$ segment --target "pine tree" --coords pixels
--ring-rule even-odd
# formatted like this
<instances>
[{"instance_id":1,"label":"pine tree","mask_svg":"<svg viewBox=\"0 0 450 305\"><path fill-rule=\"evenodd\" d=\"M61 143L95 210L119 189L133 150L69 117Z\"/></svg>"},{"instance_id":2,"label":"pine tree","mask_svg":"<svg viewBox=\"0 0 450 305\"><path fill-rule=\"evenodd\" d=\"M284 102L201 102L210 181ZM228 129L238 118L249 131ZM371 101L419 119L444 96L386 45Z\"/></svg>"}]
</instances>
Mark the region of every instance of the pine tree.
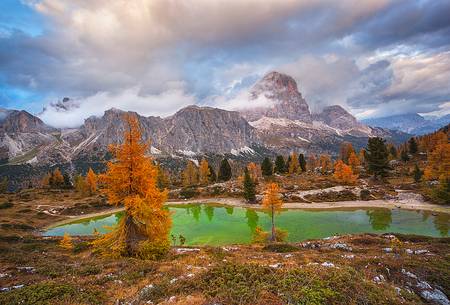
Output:
<instances>
[{"instance_id":1,"label":"pine tree","mask_svg":"<svg viewBox=\"0 0 450 305\"><path fill-rule=\"evenodd\" d=\"M286 164L283 156L282 155L278 155L276 158L275 163L274 172L279 174L283 174L286 173Z\"/></svg>"},{"instance_id":2,"label":"pine tree","mask_svg":"<svg viewBox=\"0 0 450 305\"><path fill-rule=\"evenodd\" d=\"M72 185L69 174L67 172L63 174L63 186L65 189L69 189L72 188Z\"/></svg>"},{"instance_id":3,"label":"pine tree","mask_svg":"<svg viewBox=\"0 0 450 305\"><path fill-rule=\"evenodd\" d=\"M208 161L206 159L202 159L200 163L199 172L199 181L201 185L206 185L209 183L209 179L210 173Z\"/></svg>"},{"instance_id":4,"label":"pine tree","mask_svg":"<svg viewBox=\"0 0 450 305\"><path fill-rule=\"evenodd\" d=\"M402 149L401 152L401 156L400 156L402 161L405 162L409 161L410 158L409 157L408 153L406 149Z\"/></svg>"},{"instance_id":5,"label":"pine tree","mask_svg":"<svg viewBox=\"0 0 450 305\"><path fill-rule=\"evenodd\" d=\"M248 202L254 202L256 198L255 193L255 184L250 175L248 168L246 167L244 170L244 179L243 183L244 197Z\"/></svg>"},{"instance_id":6,"label":"pine tree","mask_svg":"<svg viewBox=\"0 0 450 305\"><path fill-rule=\"evenodd\" d=\"M281 210L283 203L281 199L280 200L279 188L277 184L275 183L269 183L266 188L264 195L264 197L262 203L263 208L268 211L271 216L271 222L272 226L271 233L271 241L275 241L276 235L274 217L275 212L279 212Z\"/></svg>"},{"instance_id":7,"label":"pine tree","mask_svg":"<svg viewBox=\"0 0 450 305\"><path fill-rule=\"evenodd\" d=\"M186 167L182 174L183 186L186 187L192 186L197 184L198 182L198 171L196 166L193 162L189 160L187 163Z\"/></svg>"},{"instance_id":8,"label":"pine tree","mask_svg":"<svg viewBox=\"0 0 450 305\"><path fill-rule=\"evenodd\" d=\"M292 153L290 156L288 167L288 173L291 174L296 174L299 172L300 168L300 166L297 154L296 153Z\"/></svg>"},{"instance_id":9,"label":"pine tree","mask_svg":"<svg viewBox=\"0 0 450 305\"><path fill-rule=\"evenodd\" d=\"M85 179L86 186L89 193L91 195L95 194L97 190L97 176L92 169L93 168L89 168L88 172Z\"/></svg>"},{"instance_id":10,"label":"pine tree","mask_svg":"<svg viewBox=\"0 0 450 305\"><path fill-rule=\"evenodd\" d=\"M306 162L305 158L303 154L299 154L299 158L298 156L299 161L299 165L302 172L306 172Z\"/></svg>"},{"instance_id":11,"label":"pine tree","mask_svg":"<svg viewBox=\"0 0 450 305\"><path fill-rule=\"evenodd\" d=\"M379 137L374 137L368 139L368 145L366 154L366 158L368 163L369 172L373 174L375 179L378 177L383 177L387 175L387 170L389 169L388 158L388 154L387 149L385 144L385 140Z\"/></svg>"},{"instance_id":12,"label":"pine tree","mask_svg":"<svg viewBox=\"0 0 450 305\"><path fill-rule=\"evenodd\" d=\"M170 174L164 170L161 166L162 165L157 164L156 167L157 171L157 175L156 182L158 189L161 191L165 190L170 184Z\"/></svg>"},{"instance_id":13,"label":"pine tree","mask_svg":"<svg viewBox=\"0 0 450 305\"><path fill-rule=\"evenodd\" d=\"M116 256L121 255L136 256L144 258L157 258L169 250L170 243L168 238L171 226L170 212L163 205L167 197L167 191L161 192L156 185L157 170L150 157L145 156L149 145L142 141L139 123L136 117L128 114L124 117L125 121L125 128L123 144L110 146L110 150L116 161L107 163L107 172L101 178L104 188L103 192L107 195L109 203L113 205L123 204L125 209L123 217L113 231L102 236L93 242L94 246L100 250L103 254Z\"/></svg>"},{"instance_id":14,"label":"pine tree","mask_svg":"<svg viewBox=\"0 0 450 305\"><path fill-rule=\"evenodd\" d=\"M8 179L7 177L3 177L1 181L0 182L0 194L6 193L8 189Z\"/></svg>"},{"instance_id":15,"label":"pine tree","mask_svg":"<svg viewBox=\"0 0 450 305\"><path fill-rule=\"evenodd\" d=\"M70 235L66 232L65 232L63 237L59 244L61 248L68 250L72 250L74 248L73 241Z\"/></svg>"},{"instance_id":16,"label":"pine tree","mask_svg":"<svg viewBox=\"0 0 450 305\"><path fill-rule=\"evenodd\" d=\"M355 183L357 179L357 175L353 174L353 172L350 166L345 164L342 160L338 160L335 165L334 173L334 177L338 182L348 184L353 184Z\"/></svg>"},{"instance_id":17,"label":"pine tree","mask_svg":"<svg viewBox=\"0 0 450 305\"><path fill-rule=\"evenodd\" d=\"M271 176L273 173L273 165L271 160L267 157L265 157L261 165L261 169L263 177L264 176Z\"/></svg>"},{"instance_id":18,"label":"pine tree","mask_svg":"<svg viewBox=\"0 0 450 305\"><path fill-rule=\"evenodd\" d=\"M415 183L420 182L420 181L423 175L423 173L420 169L417 163L416 163L414 168L413 175L414 181L417 182Z\"/></svg>"},{"instance_id":19,"label":"pine tree","mask_svg":"<svg viewBox=\"0 0 450 305\"><path fill-rule=\"evenodd\" d=\"M227 181L231 179L232 175L231 167L227 159L226 158L222 160L219 168L218 179L220 181Z\"/></svg>"},{"instance_id":20,"label":"pine tree","mask_svg":"<svg viewBox=\"0 0 450 305\"><path fill-rule=\"evenodd\" d=\"M413 137L409 139L408 144L408 148L409 152L411 155L415 155L418 151L418 146L416 141L414 137Z\"/></svg>"}]
</instances>

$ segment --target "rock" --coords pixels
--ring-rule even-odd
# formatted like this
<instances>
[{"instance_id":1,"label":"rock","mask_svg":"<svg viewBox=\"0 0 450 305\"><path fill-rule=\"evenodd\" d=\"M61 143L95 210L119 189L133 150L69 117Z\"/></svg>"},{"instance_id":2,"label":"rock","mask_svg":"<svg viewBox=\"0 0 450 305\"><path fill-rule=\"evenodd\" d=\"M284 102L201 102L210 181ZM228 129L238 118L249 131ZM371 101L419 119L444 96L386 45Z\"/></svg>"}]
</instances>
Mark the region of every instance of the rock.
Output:
<instances>
[{"instance_id":1,"label":"rock","mask_svg":"<svg viewBox=\"0 0 450 305\"><path fill-rule=\"evenodd\" d=\"M410 249L406 249L405 252L408 254L413 254L414 252L414 251Z\"/></svg>"},{"instance_id":2,"label":"rock","mask_svg":"<svg viewBox=\"0 0 450 305\"><path fill-rule=\"evenodd\" d=\"M393 251L393 249L391 248L383 248L382 250L386 253L392 253Z\"/></svg>"},{"instance_id":3,"label":"rock","mask_svg":"<svg viewBox=\"0 0 450 305\"><path fill-rule=\"evenodd\" d=\"M18 285L16 285L9 287L0 288L0 292L7 292L15 289L19 289L24 287L24 285L22 284Z\"/></svg>"},{"instance_id":4,"label":"rock","mask_svg":"<svg viewBox=\"0 0 450 305\"><path fill-rule=\"evenodd\" d=\"M351 247L344 243L338 243L330 245L330 248L334 249L338 249L346 251L350 251L350 252L352 251L352 247Z\"/></svg>"},{"instance_id":5,"label":"rock","mask_svg":"<svg viewBox=\"0 0 450 305\"><path fill-rule=\"evenodd\" d=\"M269 267L277 269L275 268L279 268L283 265L281 263L277 263L275 264L269 265Z\"/></svg>"},{"instance_id":6,"label":"rock","mask_svg":"<svg viewBox=\"0 0 450 305\"><path fill-rule=\"evenodd\" d=\"M285 257L283 258L290 258L294 256L291 254L287 254L283 256Z\"/></svg>"},{"instance_id":7,"label":"rock","mask_svg":"<svg viewBox=\"0 0 450 305\"><path fill-rule=\"evenodd\" d=\"M329 262L323 262L321 265L321 266L326 267L335 267L335 265L333 263Z\"/></svg>"},{"instance_id":8,"label":"rock","mask_svg":"<svg viewBox=\"0 0 450 305\"><path fill-rule=\"evenodd\" d=\"M352 254L350 255L342 255L341 257L348 259L352 259L356 256Z\"/></svg>"},{"instance_id":9,"label":"rock","mask_svg":"<svg viewBox=\"0 0 450 305\"><path fill-rule=\"evenodd\" d=\"M402 269L401 272L407 276L411 278L417 279L417 276L414 274L410 272L405 270L406 269Z\"/></svg>"},{"instance_id":10,"label":"rock","mask_svg":"<svg viewBox=\"0 0 450 305\"><path fill-rule=\"evenodd\" d=\"M385 279L383 275L377 275L379 276L375 276L373 280L374 282L378 284L385 281Z\"/></svg>"},{"instance_id":11,"label":"rock","mask_svg":"<svg viewBox=\"0 0 450 305\"><path fill-rule=\"evenodd\" d=\"M24 271L28 273L34 273L35 271L35 267L26 266L24 267L17 267L17 270L20 271Z\"/></svg>"},{"instance_id":12,"label":"rock","mask_svg":"<svg viewBox=\"0 0 450 305\"><path fill-rule=\"evenodd\" d=\"M450 302L446 295L441 291L437 289L434 289L430 290L422 290L420 293L420 294L425 300L429 301L434 302L441 305L449 305L450 303Z\"/></svg>"},{"instance_id":13,"label":"rock","mask_svg":"<svg viewBox=\"0 0 450 305\"><path fill-rule=\"evenodd\" d=\"M427 253L429 253L429 251L425 249L421 249L423 250L416 250L415 249L414 254L419 255Z\"/></svg>"},{"instance_id":14,"label":"rock","mask_svg":"<svg viewBox=\"0 0 450 305\"><path fill-rule=\"evenodd\" d=\"M179 254L181 254L193 252L198 252L201 250L198 248L176 248L175 251Z\"/></svg>"}]
</instances>

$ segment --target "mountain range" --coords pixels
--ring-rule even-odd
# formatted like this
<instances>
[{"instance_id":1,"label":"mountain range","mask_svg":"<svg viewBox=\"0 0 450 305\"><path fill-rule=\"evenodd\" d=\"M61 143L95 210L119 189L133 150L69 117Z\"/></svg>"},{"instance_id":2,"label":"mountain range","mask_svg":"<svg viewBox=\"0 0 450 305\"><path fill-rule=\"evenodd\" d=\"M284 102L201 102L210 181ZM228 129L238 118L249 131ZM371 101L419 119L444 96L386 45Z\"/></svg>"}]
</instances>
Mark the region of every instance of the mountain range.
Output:
<instances>
[{"instance_id":1,"label":"mountain range","mask_svg":"<svg viewBox=\"0 0 450 305\"><path fill-rule=\"evenodd\" d=\"M336 105L327 107L320 113L312 114L306 101L298 89L297 84L291 76L272 71L255 84L248 94L248 108L231 111L211 107L189 106L179 110L173 115L165 118L150 116L148 118L131 111L138 119L142 128L143 138L151 141L151 152L155 157L184 158L192 158L203 155L225 155L231 158L238 157L260 158L265 155L271 155L295 151L303 153L323 153L336 154L342 141L348 141L358 148L366 145L368 137L381 136L392 142L401 142L408 138L408 134L377 127L372 127L360 122L341 106ZM47 125L39 118L25 111L0 109L0 158L3 164L12 164L51 165L78 161L93 162L108 159L108 144L120 142L124 128L122 119L124 111L117 109L109 109L100 117L88 117L81 127L69 129L58 129ZM76 106L69 98L54 105L61 111L70 111L70 107ZM252 106L253 102L261 98L267 99L267 107Z\"/></svg>"},{"instance_id":2,"label":"mountain range","mask_svg":"<svg viewBox=\"0 0 450 305\"><path fill-rule=\"evenodd\" d=\"M426 118L416 113L408 113L410 114L405 114L376 118L362 120L362 122L368 125L372 126L376 126L393 130L396 130L415 135L421 135L433 132L438 129L450 123L450 114L440 117L430 117Z\"/></svg>"}]
</instances>

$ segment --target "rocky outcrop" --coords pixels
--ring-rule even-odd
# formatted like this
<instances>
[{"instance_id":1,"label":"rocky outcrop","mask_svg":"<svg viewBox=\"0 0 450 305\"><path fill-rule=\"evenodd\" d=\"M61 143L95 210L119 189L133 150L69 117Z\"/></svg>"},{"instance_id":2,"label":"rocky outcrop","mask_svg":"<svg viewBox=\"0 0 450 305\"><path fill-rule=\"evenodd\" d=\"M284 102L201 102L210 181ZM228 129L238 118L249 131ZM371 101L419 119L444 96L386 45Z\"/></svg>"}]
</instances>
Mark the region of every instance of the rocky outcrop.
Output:
<instances>
[{"instance_id":1,"label":"rocky outcrop","mask_svg":"<svg viewBox=\"0 0 450 305\"><path fill-rule=\"evenodd\" d=\"M311 122L311 116L308 105L298 90L296 81L290 76L277 72L271 72L265 76L258 82L254 85L250 93L249 104L260 99L266 99L266 106L250 107L241 111L242 115L249 121L254 121L264 117L281 118L285 118L293 120L299 120L305 122Z\"/></svg>"},{"instance_id":2,"label":"rocky outcrop","mask_svg":"<svg viewBox=\"0 0 450 305\"><path fill-rule=\"evenodd\" d=\"M370 136L372 132L371 128L357 121L357 119L342 107L338 105L333 105L324 108L321 113L313 115L314 120L322 122L330 127L338 129L348 134L356 136Z\"/></svg>"}]
</instances>

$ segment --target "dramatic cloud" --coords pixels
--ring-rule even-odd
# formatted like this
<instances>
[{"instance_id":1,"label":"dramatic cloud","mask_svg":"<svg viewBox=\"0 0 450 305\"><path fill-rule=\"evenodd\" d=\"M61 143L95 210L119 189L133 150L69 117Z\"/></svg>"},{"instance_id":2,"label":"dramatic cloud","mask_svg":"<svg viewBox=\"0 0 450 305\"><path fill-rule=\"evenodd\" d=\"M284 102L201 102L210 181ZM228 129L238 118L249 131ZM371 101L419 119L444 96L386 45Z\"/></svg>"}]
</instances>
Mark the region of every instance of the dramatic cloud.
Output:
<instances>
[{"instance_id":1,"label":"dramatic cloud","mask_svg":"<svg viewBox=\"0 0 450 305\"><path fill-rule=\"evenodd\" d=\"M293 76L299 83L299 87L314 111L328 104L341 104L356 114L378 115L395 110L395 105L409 106L397 111L437 111L441 105L449 100L448 82L450 39L450 2L443 0L408 1L368 0L357 4L352 0L289 0L285 1L233 0L195 0L191 1L165 0L22 0L29 21L24 25L4 14L0 14L6 21L0 20L0 88L5 88L0 105L35 105L38 96L42 101L55 100L68 96L84 102L72 119L79 123L87 116L101 113L107 106L140 111L144 113L165 115L188 103L219 105L227 109L246 104L243 98L247 89L268 71L280 70ZM48 109L42 116L51 124L62 126L69 118L61 120ZM8 92L20 92L14 96ZM15 5L14 12L21 8Z\"/></svg>"}]
</instances>

